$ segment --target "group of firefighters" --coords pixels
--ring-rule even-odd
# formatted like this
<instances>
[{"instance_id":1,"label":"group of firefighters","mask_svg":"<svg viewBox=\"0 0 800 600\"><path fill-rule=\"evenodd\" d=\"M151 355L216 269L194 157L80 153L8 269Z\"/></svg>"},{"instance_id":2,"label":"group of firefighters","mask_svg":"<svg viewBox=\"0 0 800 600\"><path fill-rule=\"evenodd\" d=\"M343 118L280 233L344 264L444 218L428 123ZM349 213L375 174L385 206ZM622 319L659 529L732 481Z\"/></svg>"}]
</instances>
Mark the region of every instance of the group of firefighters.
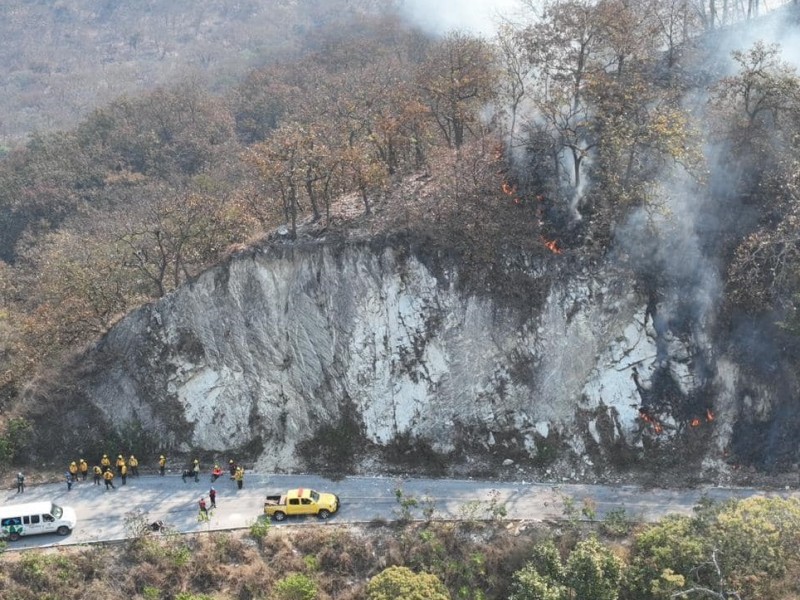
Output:
<instances>
[{"instance_id":1,"label":"group of firefighters","mask_svg":"<svg viewBox=\"0 0 800 600\"><path fill-rule=\"evenodd\" d=\"M121 453L117 458L112 469L112 462L108 455L104 454L99 462L91 468L95 485L100 485L101 480L104 481L106 489L114 488L115 469L121 479L122 485L126 485L128 476L139 477L139 461L133 454L126 460ZM80 460L70 462L65 477L69 491L73 483L79 480L86 481L90 470L89 464L82 457ZM229 469L230 479L235 481L238 489L243 489L244 469L232 459L229 462ZM199 483L200 466L199 459L194 459L190 468L183 471L182 478L185 483L187 477L193 477L195 481ZM158 460L159 475L164 477L167 463L166 457L162 453ZM216 463L210 474L212 483L224 473Z\"/></svg>"}]
</instances>

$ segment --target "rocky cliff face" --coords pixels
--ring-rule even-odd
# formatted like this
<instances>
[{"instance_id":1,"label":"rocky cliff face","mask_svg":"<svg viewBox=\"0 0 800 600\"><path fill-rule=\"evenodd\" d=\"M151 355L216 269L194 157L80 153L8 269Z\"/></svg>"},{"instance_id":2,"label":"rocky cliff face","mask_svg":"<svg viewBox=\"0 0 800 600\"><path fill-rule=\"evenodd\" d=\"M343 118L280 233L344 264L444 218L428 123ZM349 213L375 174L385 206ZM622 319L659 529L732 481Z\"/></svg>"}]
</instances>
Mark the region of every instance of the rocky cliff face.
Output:
<instances>
[{"instance_id":1,"label":"rocky cliff face","mask_svg":"<svg viewBox=\"0 0 800 600\"><path fill-rule=\"evenodd\" d=\"M452 474L511 474L519 470L577 478L631 478L656 464L690 476L689 464L709 474L723 470L738 422L767 421L771 413L768 386L747 381L734 358L715 350L712 340L659 327L659 306L634 290L630 274L604 266L590 273L576 267L568 277L556 261L527 266L529 281L542 290L544 301L508 303L494 290L465 292L458 266L412 252L408 247L320 243L265 248L232 258L171 295L128 316L90 354L92 368L81 378L81 394L117 428L147 430L158 446L173 452L250 453L261 469L296 470L315 468L362 472L392 466L408 470L435 466Z\"/></svg>"}]
</instances>

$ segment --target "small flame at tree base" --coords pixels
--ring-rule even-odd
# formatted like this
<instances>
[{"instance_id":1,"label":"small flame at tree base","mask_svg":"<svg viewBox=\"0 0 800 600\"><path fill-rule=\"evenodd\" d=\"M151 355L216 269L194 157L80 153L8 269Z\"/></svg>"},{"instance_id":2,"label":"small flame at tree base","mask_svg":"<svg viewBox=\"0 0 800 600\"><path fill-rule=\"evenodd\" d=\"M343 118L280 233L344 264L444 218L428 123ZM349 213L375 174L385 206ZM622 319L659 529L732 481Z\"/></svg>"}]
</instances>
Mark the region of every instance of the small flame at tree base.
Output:
<instances>
[{"instance_id":1,"label":"small flame at tree base","mask_svg":"<svg viewBox=\"0 0 800 600\"><path fill-rule=\"evenodd\" d=\"M562 250L559 248L556 240L549 241L542 237L542 242L549 250L555 254L562 254Z\"/></svg>"},{"instance_id":2,"label":"small flame at tree base","mask_svg":"<svg viewBox=\"0 0 800 600\"><path fill-rule=\"evenodd\" d=\"M657 434L662 434L663 428L659 421L650 415L643 409L639 409L639 414L640 418L652 427L653 431Z\"/></svg>"}]
</instances>

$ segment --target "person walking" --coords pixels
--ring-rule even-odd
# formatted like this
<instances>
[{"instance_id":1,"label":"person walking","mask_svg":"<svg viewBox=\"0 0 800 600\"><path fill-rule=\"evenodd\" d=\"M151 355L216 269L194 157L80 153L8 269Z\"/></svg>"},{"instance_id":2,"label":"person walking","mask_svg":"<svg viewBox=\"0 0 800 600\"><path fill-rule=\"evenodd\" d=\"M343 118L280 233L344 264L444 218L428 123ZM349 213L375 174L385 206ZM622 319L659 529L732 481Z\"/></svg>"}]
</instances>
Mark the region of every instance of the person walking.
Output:
<instances>
[{"instance_id":1,"label":"person walking","mask_svg":"<svg viewBox=\"0 0 800 600\"><path fill-rule=\"evenodd\" d=\"M216 481L223 473L223 472L219 465L215 464L213 470L212 468L211 477L211 481L212 483Z\"/></svg>"},{"instance_id":2,"label":"person walking","mask_svg":"<svg viewBox=\"0 0 800 600\"><path fill-rule=\"evenodd\" d=\"M121 454L118 456L115 464L118 474L121 474L121 470L124 465L126 464L125 460Z\"/></svg>"},{"instance_id":3,"label":"person walking","mask_svg":"<svg viewBox=\"0 0 800 600\"><path fill-rule=\"evenodd\" d=\"M159 472L160 476L164 476L165 474L166 458L163 454L159 456Z\"/></svg>"},{"instance_id":4,"label":"person walking","mask_svg":"<svg viewBox=\"0 0 800 600\"><path fill-rule=\"evenodd\" d=\"M193 469L194 480L195 482L199 482L200 465L198 459L194 459L193 465Z\"/></svg>"},{"instance_id":5,"label":"person walking","mask_svg":"<svg viewBox=\"0 0 800 600\"><path fill-rule=\"evenodd\" d=\"M216 497L217 493L214 487L212 485L209 492L210 508L214 509L215 507L216 509Z\"/></svg>"},{"instance_id":6,"label":"person walking","mask_svg":"<svg viewBox=\"0 0 800 600\"><path fill-rule=\"evenodd\" d=\"M128 461L128 468L129 466L131 476L139 478L138 467L139 463L135 456L131 455Z\"/></svg>"},{"instance_id":7,"label":"person walking","mask_svg":"<svg viewBox=\"0 0 800 600\"><path fill-rule=\"evenodd\" d=\"M230 459L228 468L229 468L230 477L233 481L237 468L237 465L233 459Z\"/></svg>"},{"instance_id":8,"label":"person walking","mask_svg":"<svg viewBox=\"0 0 800 600\"><path fill-rule=\"evenodd\" d=\"M126 464L123 463L120 468L120 473L122 484L120 485L126 485L127 479L128 468Z\"/></svg>"},{"instance_id":9,"label":"person walking","mask_svg":"<svg viewBox=\"0 0 800 600\"><path fill-rule=\"evenodd\" d=\"M81 458L79 462L79 471L81 475L82 481L86 481L88 473L88 464L85 459Z\"/></svg>"},{"instance_id":10,"label":"person walking","mask_svg":"<svg viewBox=\"0 0 800 600\"><path fill-rule=\"evenodd\" d=\"M110 488L115 489L115 487L113 483L114 475L113 471L110 468L103 473L103 477L105 484L106 490Z\"/></svg>"},{"instance_id":11,"label":"person walking","mask_svg":"<svg viewBox=\"0 0 800 600\"><path fill-rule=\"evenodd\" d=\"M76 462L72 461L69 465L68 470L72 477L73 481L77 480L78 472L78 467Z\"/></svg>"},{"instance_id":12,"label":"person walking","mask_svg":"<svg viewBox=\"0 0 800 600\"><path fill-rule=\"evenodd\" d=\"M101 457L100 465L104 473L111 468L111 463L110 459L107 454L104 454L102 458Z\"/></svg>"},{"instance_id":13,"label":"person walking","mask_svg":"<svg viewBox=\"0 0 800 600\"><path fill-rule=\"evenodd\" d=\"M102 468L98 465L93 466L93 473L94 485L100 485L101 477L102 479L103 472Z\"/></svg>"},{"instance_id":14,"label":"person walking","mask_svg":"<svg viewBox=\"0 0 800 600\"><path fill-rule=\"evenodd\" d=\"M74 480L73 475L68 471L66 472L65 473L65 478L67 485L68 492L69 491L71 491L73 482Z\"/></svg>"},{"instance_id":15,"label":"person walking","mask_svg":"<svg viewBox=\"0 0 800 600\"><path fill-rule=\"evenodd\" d=\"M199 508L198 521L209 521L208 511L205 499L201 497L198 504Z\"/></svg>"},{"instance_id":16,"label":"person walking","mask_svg":"<svg viewBox=\"0 0 800 600\"><path fill-rule=\"evenodd\" d=\"M22 472L18 472L16 479L17 483L17 493L23 493L24 491L24 476Z\"/></svg>"},{"instance_id":17,"label":"person walking","mask_svg":"<svg viewBox=\"0 0 800 600\"><path fill-rule=\"evenodd\" d=\"M244 469L240 466L238 466L234 475L234 479L237 485L237 489L242 489L243 487Z\"/></svg>"}]
</instances>

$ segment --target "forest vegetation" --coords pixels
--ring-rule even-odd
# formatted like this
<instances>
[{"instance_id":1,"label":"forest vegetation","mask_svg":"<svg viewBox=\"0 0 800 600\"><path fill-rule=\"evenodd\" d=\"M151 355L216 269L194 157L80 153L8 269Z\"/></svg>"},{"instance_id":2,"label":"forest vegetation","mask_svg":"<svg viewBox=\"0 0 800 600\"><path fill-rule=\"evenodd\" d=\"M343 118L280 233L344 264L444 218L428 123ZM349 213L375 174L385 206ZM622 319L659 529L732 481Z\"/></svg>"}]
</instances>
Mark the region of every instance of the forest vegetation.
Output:
<instances>
[{"instance_id":1,"label":"forest vegetation","mask_svg":"<svg viewBox=\"0 0 800 600\"><path fill-rule=\"evenodd\" d=\"M25 43L24 26L2 43L20 46L16 75L3 80L22 94L7 94L0 178L0 432L0 457L6 464L25 461L30 389L59 374L58 365L100 337L131 309L170 293L207 267L267 238L291 241L302 237L412 235L443 247L473 268L475 289L492 285L490 266L516 252L540 257L558 252L591 261L610 253L633 212L655 217L667 211L668 181L710 198L731 220L710 239L724 274L724 313L772 323L788 350L797 349L800 239L800 79L777 42L757 39L746 49L720 54L721 39L749 31L759 3L728 0L568 0L522 4L529 16L505 23L492 40L457 31L436 39L403 21L392 5L343 2L279 3L286 20L268 21L285 44L257 44L221 54L223 31L205 28L223 3L209 3L189 20L195 2L140 3L151 20L131 29L112 1L93 3L99 32L116 32L104 82L83 83L98 72L79 61L58 69L38 45ZM555 531L535 528L517 537L498 524L403 523L396 529L301 528L292 534L255 526L249 536L135 537L124 546L5 556L0 588L7 598L367 598L656 599L677 598L795 598L800 596L800 509L795 501L756 499L721 505L703 504L693 517L671 517L653 526L632 526L623 513L591 529L579 517L593 518L591 501L569 513ZM51 44L87 56L74 29L88 3L36 2L53 20ZM75 82L65 126L38 120L49 80ZM207 47L185 46L207 73L182 77L156 66L193 39ZM240 1L229 17L237 28L256 27L259 3ZM126 80L114 66L122 55L151 85L145 90L118 87ZM25 15L6 3L0 10L8 24ZM788 5L781 21L796 29L798 15ZM181 38L186 25L197 34Z\"/></svg>"},{"instance_id":2,"label":"forest vegetation","mask_svg":"<svg viewBox=\"0 0 800 600\"><path fill-rule=\"evenodd\" d=\"M71 129L34 132L0 159L0 281L0 403L3 408L7 459L24 447L25 410L19 402L40 378L54 377L65 357L80 351L136 306L163 296L213 264L275 232L290 240L301 236L414 234L460 257L476 289L503 288L488 280L492 265L517 252L533 256L564 252L592 261L622 247L626 221L635 213L654 220L669 211L676 178L687 195L706 196L719 215L709 239L724 274L724 313L774 322L785 346L795 348L798 283L797 152L800 112L797 74L776 43L756 39L747 49L721 53L722 41L752 26L741 3L635 0L550 2L542 10L523 2L528 12L501 25L494 40L456 31L435 39L406 23L392 7L358 3L337 14L334 6L319 14L316 31L291 52L281 52L222 88L192 74L135 95L123 95L93 110ZM626 249L634 260L649 249ZM798 18L787 5L785 24ZM187 19L161 14L168 23Z\"/></svg>"}]
</instances>

